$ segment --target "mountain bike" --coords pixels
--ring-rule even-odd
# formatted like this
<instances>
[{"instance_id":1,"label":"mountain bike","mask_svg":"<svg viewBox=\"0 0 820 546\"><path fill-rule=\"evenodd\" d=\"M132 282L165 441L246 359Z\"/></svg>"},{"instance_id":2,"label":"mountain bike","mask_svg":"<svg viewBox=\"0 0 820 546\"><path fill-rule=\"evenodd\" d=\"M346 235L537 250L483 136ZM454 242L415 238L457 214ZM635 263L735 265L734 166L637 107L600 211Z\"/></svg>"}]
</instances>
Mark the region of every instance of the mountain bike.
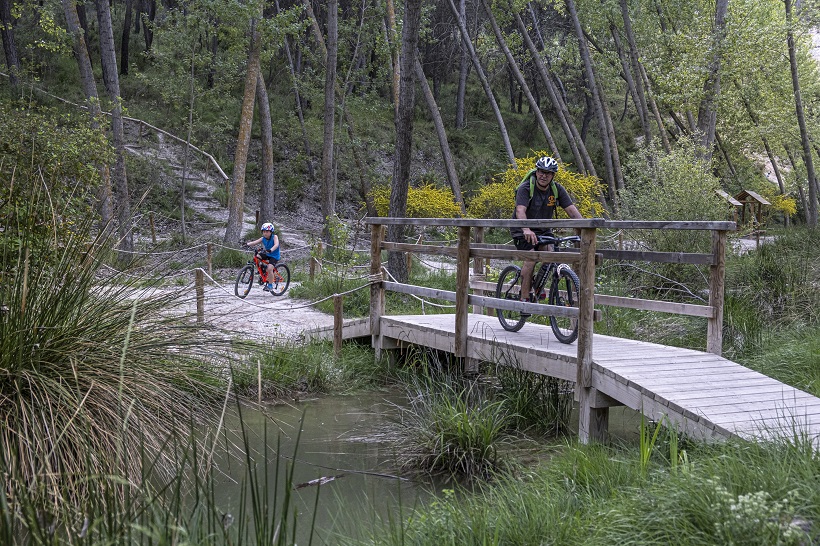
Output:
<instances>
[{"instance_id":1,"label":"mountain bike","mask_svg":"<svg viewBox=\"0 0 820 546\"><path fill-rule=\"evenodd\" d=\"M290 271L288 266L282 262L272 263L273 271L270 279L268 278L267 271L268 260L264 258L261 252L262 248L256 248L253 257L240 271L235 282L235 295L244 299L248 294L253 284L255 271L258 276L258 284L263 285L270 283L272 286L270 293L276 296L284 294L288 287L290 282Z\"/></svg>"},{"instance_id":2,"label":"mountain bike","mask_svg":"<svg viewBox=\"0 0 820 546\"><path fill-rule=\"evenodd\" d=\"M536 271L531 285L537 303L545 301L550 305L569 307L578 307L580 296L580 282L578 276L567 264L543 262ZM516 265L508 265L500 274L497 285L496 298L519 301L522 277L520 267ZM569 344L575 341L578 335L578 318L554 316L548 317L553 333L560 342ZM515 332L521 329L530 315L525 313L498 309L496 313L503 328L508 331ZM556 251L564 250L573 243L580 241L580 236L560 237L542 235L538 237L538 245L553 244Z\"/></svg>"}]
</instances>

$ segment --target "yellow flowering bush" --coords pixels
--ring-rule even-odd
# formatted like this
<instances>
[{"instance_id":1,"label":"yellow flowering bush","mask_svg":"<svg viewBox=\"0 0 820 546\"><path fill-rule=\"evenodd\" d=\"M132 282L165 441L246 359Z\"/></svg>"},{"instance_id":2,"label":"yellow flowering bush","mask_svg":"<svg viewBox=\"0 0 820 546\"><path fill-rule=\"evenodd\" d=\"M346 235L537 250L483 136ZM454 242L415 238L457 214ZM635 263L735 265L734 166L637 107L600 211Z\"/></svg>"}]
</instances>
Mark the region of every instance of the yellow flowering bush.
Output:
<instances>
[{"instance_id":1,"label":"yellow flowering bush","mask_svg":"<svg viewBox=\"0 0 820 546\"><path fill-rule=\"evenodd\" d=\"M780 194L772 187L760 192L771 204L770 212L779 212L786 216L790 217L797 213L797 208L796 199L786 194Z\"/></svg>"},{"instance_id":2,"label":"yellow flowering bush","mask_svg":"<svg viewBox=\"0 0 820 546\"><path fill-rule=\"evenodd\" d=\"M467 211L469 217L480 218L511 218L513 213L515 191L525 175L533 169L538 158L549 154L543 151L538 151L533 155L517 160L517 166L513 166L497 176L493 183L483 186L470 201ZM597 198L603 194L604 186L597 177L572 172L560 165L555 177L555 181L565 187L582 216L586 218L601 217L604 212L604 206ZM565 212L558 207L558 218L566 217Z\"/></svg>"},{"instance_id":3,"label":"yellow flowering bush","mask_svg":"<svg viewBox=\"0 0 820 546\"><path fill-rule=\"evenodd\" d=\"M459 206L455 201L454 195L451 189L438 187L428 183L416 188L410 187L408 192L406 216L410 218L453 218L461 216L461 211ZM388 213L391 189L389 185L380 185L373 188L369 194L373 201L378 216L386 217Z\"/></svg>"}]
</instances>

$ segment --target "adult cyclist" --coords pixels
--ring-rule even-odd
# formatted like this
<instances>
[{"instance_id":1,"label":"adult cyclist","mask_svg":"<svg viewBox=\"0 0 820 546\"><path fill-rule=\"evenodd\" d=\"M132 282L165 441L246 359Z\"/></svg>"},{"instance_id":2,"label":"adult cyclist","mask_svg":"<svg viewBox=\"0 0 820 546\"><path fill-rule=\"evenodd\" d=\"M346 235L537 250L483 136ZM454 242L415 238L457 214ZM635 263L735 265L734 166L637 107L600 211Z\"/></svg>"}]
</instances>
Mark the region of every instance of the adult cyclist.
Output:
<instances>
[{"instance_id":1,"label":"adult cyclist","mask_svg":"<svg viewBox=\"0 0 820 546\"><path fill-rule=\"evenodd\" d=\"M273 269L273 264L278 262L280 258L280 248L278 236L274 234L274 226L270 223L264 223L261 227L262 238L246 243L247 246L254 247L261 244L263 248L260 252L260 256L268 261L266 269L268 279L272 279ZM269 291L273 289L272 285L269 281L262 290Z\"/></svg>"},{"instance_id":2,"label":"adult cyclist","mask_svg":"<svg viewBox=\"0 0 820 546\"><path fill-rule=\"evenodd\" d=\"M513 218L522 220L551 219L556 217L556 207L560 206L571 219L583 219L565 188L554 180L558 167L556 160L548 156L537 159L535 168L525 175L516 191ZM547 228L529 228L510 228L515 246L519 250L552 250L552 245L537 245L538 235L553 235ZM535 260L524 259L522 270L522 278L521 295L522 301L536 301L530 294Z\"/></svg>"}]
</instances>

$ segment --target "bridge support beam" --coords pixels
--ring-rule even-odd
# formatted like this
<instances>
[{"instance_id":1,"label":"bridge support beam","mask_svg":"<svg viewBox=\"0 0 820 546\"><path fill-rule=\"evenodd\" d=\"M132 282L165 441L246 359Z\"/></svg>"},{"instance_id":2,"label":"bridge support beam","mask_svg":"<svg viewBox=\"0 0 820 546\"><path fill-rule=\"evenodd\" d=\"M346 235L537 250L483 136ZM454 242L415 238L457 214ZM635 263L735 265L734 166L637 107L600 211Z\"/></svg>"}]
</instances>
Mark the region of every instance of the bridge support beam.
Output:
<instances>
[{"instance_id":1,"label":"bridge support beam","mask_svg":"<svg viewBox=\"0 0 820 546\"><path fill-rule=\"evenodd\" d=\"M579 313L579 332L577 342L577 376L576 385L579 404L579 441L585 444L591 441L600 442L605 441L608 427L608 408L594 407L598 398L596 389L592 387L594 295L596 228L583 228L581 232L581 237L579 269L580 290Z\"/></svg>"},{"instance_id":2,"label":"bridge support beam","mask_svg":"<svg viewBox=\"0 0 820 546\"><path fill-rule=\"evenodd\" d=\"M370 287L370 325L371 343L375 350L375 355L376 359L380 358L381 349L380 328L381 317L384 313L385 307L385 294L382 282L373 282ZM371 262L370 271L371 279L381 278L382 274L381 257L381 245L384 235L384 229L382 225L375 224L371 226Z\"/></svg>"}]
</instances>

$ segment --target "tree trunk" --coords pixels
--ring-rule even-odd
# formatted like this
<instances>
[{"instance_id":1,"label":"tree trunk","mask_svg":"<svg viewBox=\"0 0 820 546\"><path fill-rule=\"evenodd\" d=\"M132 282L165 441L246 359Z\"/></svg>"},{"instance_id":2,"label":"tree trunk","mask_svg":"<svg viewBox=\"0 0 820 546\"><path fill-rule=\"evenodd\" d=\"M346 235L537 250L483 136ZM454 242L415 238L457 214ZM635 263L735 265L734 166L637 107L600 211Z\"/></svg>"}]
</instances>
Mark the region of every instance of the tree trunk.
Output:
<instances>
[{"instance_id":1,"label":"tree trunk","mask_svg":"<svg viewBox=\"0 0 820 546\"><path fill-rule=\"evenodd\" d=\"M133 0L125 0L125 12L122 35L120 58L120 75L128 75L129 59L129 47L131 26L132 22Z\"/></svg>"},{"instance_id":2,"label":"tree trunk","mask_svg":"<svg viewBox=\"0 0 820 546\"><path fill-rule=\"evenodd\" d=\"M15 89L19 86L19 80L20 64L14 34L14 26L15 22L12 17L10 7L11 0L0 0L0 35L2 38L6 62L9 72L9 78L12 88Z\"/></svg>"},{"instance_id":3,"label":"tree trunk","mask_svg":"<svg viewBox=\"0 0 820 546\"><path fill-rule=\"evenodd\" d=\"M640 75L643 81L645 87L647 100L650 106L657 125L664 149L667 153L671 153L671 146L667 135L667 131L659 110L657 103L652 95L650 82L643 65L639 63Z\"/></svg>"},{"instance_id":4,"label":"tree trunk","mask_svg":"<svg viewBox=\"0 0 820 546\"><path fill-rule=\"evenodd\" d=\"M392 92L394 107L394 116L398 116L399 89L400 81L399 44L397 43L396 18L395 8L392 0L386 0L387 36L391 53L392 67Z\"/></svg>"},{"instance_id":5,"label":"tree trunk","mask_svg":"<svg viewBox=\"0 0 820 546\"><path fill-rule=\"evenodd\" d=\"M624 189L624 185L623 176L620 163L619 151L616 138L615 131L608 105L608 102L599 78L596 77L596 84L598 88L598 94L605 124L607 137L610 143L610 152L612 155L612 161L615 180L615 191L609 191L609 196L612 201L614 209L617 210L617 197L616 193Z\"/></svg>"},{"instance_id":6,"label":"tree trunk","mask_svg":"<svg viewBox=\"0 0 820 546\"><path fill-rule=\"evenodd\" d=\"M627 39L628 53L634 79L635 90L638 96L638 102L636 106L641 112L640 116L642 121L642 126L647 139L647 147L651 142L652 135L649 125L649 118L650 116L643 84L642 72L637 45L631 23L627 0L620 0L620 4L624 26L625 35Z\"/></svg>"},{"instance_id":7,"label":"tree trunk","mask_svg":"<svg viewBox=\"0 0 820 546\"><path fill-rule=\"evenodd\" d=\"M720 70L723 44L725 35L725 22L728 5L728 0L716 0L714 27L711 49L712 55L708 65L707 77L704 83L703 94L698 113L697 127L701 137L701 143L704 149L704 159L709 160L711 156L715 137L717 101L720 93Z\"/></svg>"},{"instance_id":8,"label":"tree trunk","mask_svg":"<svg viewBox=\"0 0 820 546\"><path fill-rule=\"evenodd\" d=\"M460 49L460 60L459 75L456 102L456 129L463 129L466 127L465 118L465 104L466 86L469 67L469 61L466 47L462 45ZM459 0L459 15L466 23L466 0Z\"/></svg>"},{"instance_id":9,"label":"tree trunk","mask_svg":"<svg viewBox=\"0 0 820 546\"><path fill-rule=\"evenodd\" d=\"M640 98L638 94L636 81L633 77L631 68L627 59L627 56L623 49L619 34L620 31L614 23L610 23L610 31L621 66L622 74L624 79L627 84L628 96L631 97L634 105L644 134L644 138L647 145L651 142L651 133L648 123L648 117L642 107ZM628 100L624 100L624 116L628 107Z\"/></svg>"},{"instance_id":10,"label":"tree trunk","mask_svg":"<svg viewBox=\"0 0 820 546\"><path fill-rule=\"evenodd\" d=\"M481 0L481 3L490 23L499 45L507 59L508 67L526 98L546 139L552 155L558 160L562 160L557 146L542 114L516 61L508 47L491 9L486 0Z\"/></svg>"},{"instance_id":11,"label":"tree trunk","mask_svg":"<svg viewBox=\"0 0 820 546\"><path fill-rule=\"evenodd\" d=\"M578 169L583 173L588 173L597 177L594 166L566 105L552 81L547 65L530 37L527 29L518 13L513 11L517 27L534 61L563 130L569 144ZM540 37L540 31L536 25L536 32ZM508 3L511 10L513 5Z\"/></svg>"},{"instance_id":12,"label":"tree trunk","mask_svg":"<svg viewBox=\"0 0 820 546\"><path fill-rule=\"evenodd\" d=\"M329 242L328 220L335 212L336 187L333 167L334 160L335 107L336 71L338 48L338 9L337 0L329 0L327 4L327 52L325 66L325 74L323 134L322 175L321 198L321 213L324 224L323 233L323 238Z\"/></svg>"},{"instance_id":13,"label":"tree trunk","mask_svg":"<svg viewBox=\"0 0 820 546\"><path fill-rule=\"evenodd\" d=\"M461 19L457 10L452 0L447 0L453 14L457 21L461 35L463 45L467 48L473 65L496 117L504 146L508 156L508 160L511 165L516 165L515 155L512 149L505 123L489 82L470 39L465 22Z\"/></svg>"},{"instance_id":14,"label":"tree trunk","mask_svg":"<svg viewBox=\"0 0 820 546\"><path fill-rule=\"evenodd\" d=\"M100 129L99 122L100 111L99 99L87 47L85 43L84 34L81 30L79 19L74 0L61 0L66 19L68 32L73 37L73 50L77 62L84 94L87 102L87 106L91 120L91 124L94 129ZM107 232L112 228L113 212L113 203L110 174L106 165L101 164L96 166L100 174L100 185L97 191L97 210L100 217L101 231Z\"/></svg>"},{"instance_id":15,"label":"tree trunk","mask_svg":"<svg viewBox=\"0 0 820 546\"><path fill-rule=\"evenodd\" d=\"M310 183L315 182L315 175L312 158L312 152L306 128L299 89L297 75L289 44L289 40L286 36L284 39L284 47L292 79L295 102L296 113L299 120L306 156L306 166ZM281 10L280 9L278 0L275 0L275 6L278 14Z\"/></svg>"},{"instance_id":16,"label":"tree trunk","mask_svg":"<svg viewBox=\"0 0 820 546\"><path fill-rule=\"evenodd\" d=\"M261 133L262 155L262 176L260 192L260 208L259 223L256 227L261 228L261 223L273 221L275 208L274 197L274 181L273 140L271 113L269 99L264 79L260 72L258 76L256 89Z\"/></svg>"},{"instance_id":17,"label":"tree trunk","mask_svg":"<svg viewBox=\"0 0 820 546\"><path fill-rule=\"evenodd\" d=\"M101 60L103 79L111 104L112 132L115 161L113 175L113 185L115 192L115 206L120 240L119 244L120 250L129 253L133 251L133 233L131 229L131 216L130 199L125 162L125 140L121 98L110 8L107 0L95 0L99 27ZM126 261L132 259L130 255L120 254L121 261Z\"/></svg>"},{"instance_id":18,"label":"tree trunk","mask_svg":"<svg viewBox=\"0 0 820 546\"><path fill-rule=\"evenodd\" d=\"M142 0L143 4L143 9L142 22L145 44L145 51L149 52L151 48L153 40L153 24L156 14L156 0Z\"/></svg>"},{"instance_id":19,"label":"tree trunk","mask_svg":"<svg viewBox=\"0 0 820 546\"><path fill-rule=\"evenodd\" d=\"M438 138L442 154L442 158L445 167L445 171L456 201L461 209L462 215L466 215L466 210L457 173L448 140L444 124L439 110L433 94L429 86L420 61L417 52L415 65L414 66L417 78L422 89Z\"/></svg>"},{"instance_id":20,"label":"tree trunk","mask_svg":"<svg viewBox=\"0 0 820 546\"><path fill-rule=\"evenodd\" d=\"M421 0L406 0L400 59L400 86L398 114L396 118L396 147L388 217L406 217L406 209L410 170L413 129L413 119L415 91L415 65L421 15ZM403 253L391 252L389 256L389 270L399 282L406 282L409 274ZM397 242L403 242L404 230L402 225L390 225L388 229L387 240Z\"/></svg>"},{"instance_id":21,"label":"tree trunk","mask_svg":"<svg viewBox=\"0 0 820 546\"><path fill-rule=\"evenodd\" d=\"M236 243L241 237L244 218L244 207L245 179L250 142L257 81L260 69L260 59L261 39L257 27L257 19L252 19L251 25L249 53L247 71L244 86L244 91L239 130L236 147L227 226L224 238L226 244Z\"/></svg>"},{"instance_id":22,"label":"tree trunk","mask_svg":"<svg viewBox=\"0 0 820 546\"><path fill-rule=\"evenodd\" d=\"M608 133L608 127L604 115L602 99L599 93L594 73L590 51L583 32L575 5L574 0L565 0L566 5L575 30L579 45L579 49L583 62L588 87L592 96L593 108L598 123L607 173L607 184L611 187L617 187L617 181L614 168L612 147Z\"/></svg>"},{"instance_id":23,"label":"tree trunk","mask_svg":"<svg viewBox=\"0 0 820 546\"><path fill-rule=\"evenodd\" d=\"M808 197L807 224L812 228L817 227L818 211L816 180L810 142L810 137L808 133L804 112L800 89L794 38L792 28L793 21L791 0L784 0L786 13L787 39L792 81L796 107L796 114L800 130L805 165L807 169L808 187Z\"/></svg>"}]
</instances>

